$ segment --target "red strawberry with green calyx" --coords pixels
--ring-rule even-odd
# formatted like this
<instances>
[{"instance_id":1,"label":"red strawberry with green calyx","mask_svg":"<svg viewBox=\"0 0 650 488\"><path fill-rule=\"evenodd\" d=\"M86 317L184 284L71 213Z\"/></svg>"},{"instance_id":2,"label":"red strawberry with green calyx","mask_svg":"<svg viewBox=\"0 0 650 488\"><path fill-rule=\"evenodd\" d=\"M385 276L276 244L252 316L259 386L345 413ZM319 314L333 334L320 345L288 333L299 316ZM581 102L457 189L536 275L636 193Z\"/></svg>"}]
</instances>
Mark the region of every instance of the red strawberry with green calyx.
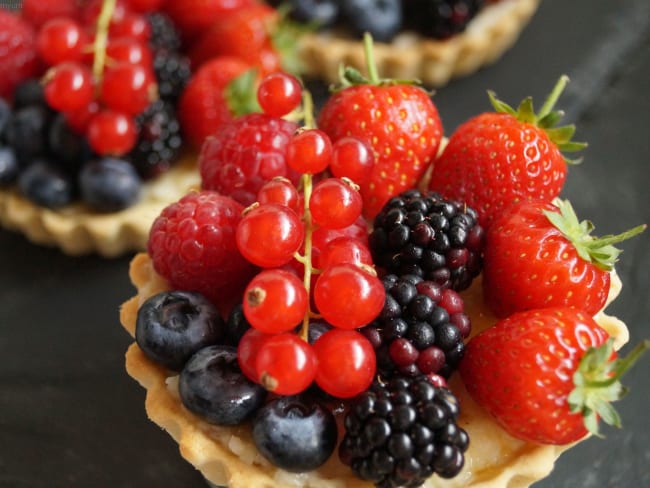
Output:
<instances>
[{"instance_id":1,"label":"red strawberry with green calyx","mask_svg":"<svg viewBox=\"0 0 650 488\"><path fill-rule=\"evenodd\" d=\"M569 79L562 75L538 113L535 113L531 96L524 99L516 110L496 98L494 92L488 92L495 112L487 112L474 117L459 126L451 136L443 152L435 162L430 182L430 188L448 198L464 202L478 212L481 225L487 228L495 216L511 205L523 201L551 201L560 194L567 174L567 163L574 164L580 161L568 159L561 153L579 151L587 144L571 141L576 129L574 125L557 126L564 113L553 109Z\"/></svg>"},{"instance_id":2,"label":"red strawberry with green calyx","mask_svg":"<svg viewBox=\"0 0 650 488\"><path fill-rule=\"evenodd\" d=\"M412 82L380 79L375 67L372 52L372 39L367 34L364 40L369 78L365 78L356 70L350 68L344 69L341 76L343 86L326 101L318 116L318 127L326 132L334 142L343 137L352 136L362 140L372 148L375 156L375 162L369 181L360 186L364 202L364 214L366 218L373 218L391 197L417 185L438 151L443 132L442 124L436 107L426 91Z\"/></svg>"},{"instance_id":3,"label":"red strawberry with green calyx","mask_svg":"<svg viewBox=\"0 0 650 488\"><path fill-rule=\"evenodd\" d=\"M607 332L599 326L589 314L569 308L555 307L516 313L480 333L468 342L460 369L461 377L469 393L508 433L522 440L543 444L564 445L580 440L589 433L599 435L599 420L620 428L620 417L611 405L612 401L620 399L626 391L618 380L650 346L650 340L641 341L625 358L618 358Z\"/></svg>"},{"instance_id":4,"label":"red strawberry with green calyx","mask_svg":"<svg viewBox=\"0 0 650 488\"><path fill-rule=\"evenodd\" d=\"M570 203L565 200L555 199L555 205L543 202L523 202L509 208L496 218L487 230L483 270L483 289L485 301L497 317L505 317L515 312L550 306L565 306L581 309L593 316L605 306L610 287L610 274L621 251L613 245L644 231L647 225L641 225L617 235L609 235L597 238L591 235L594 227L590 221L579 221Z\"/></svg>"}]
</instances>

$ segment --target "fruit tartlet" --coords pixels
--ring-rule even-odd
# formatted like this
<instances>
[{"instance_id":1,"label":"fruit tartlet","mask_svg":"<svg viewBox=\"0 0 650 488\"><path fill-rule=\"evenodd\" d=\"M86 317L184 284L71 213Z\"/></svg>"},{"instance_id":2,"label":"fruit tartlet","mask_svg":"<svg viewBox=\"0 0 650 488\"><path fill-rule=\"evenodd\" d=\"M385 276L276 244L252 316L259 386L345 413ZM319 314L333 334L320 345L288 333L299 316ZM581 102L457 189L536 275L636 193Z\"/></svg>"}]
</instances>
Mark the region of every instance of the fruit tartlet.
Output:
<instances>
[{"instance_id":1,"label":"fruit tartlet","mask_svg":"<svg viewBox=\"0 0 650 488\"><path fill-rule=\"evenodd\" d=\"M350 2L292 2L297 19L325 26L318 31L302 36L298 45L299 57L304 66L305 74L336 83L341 63L359 68L364 66L363 47L360 34L369 31L377 41L376 56L378 68L385 76L397 79L419 79L428 86L439 87L448 83L451 79L467 75L498 60L515 42L536 11L541 0L507 0L491 1L453 0L409 0L382 2L357 0Z\"/></svg>"},{"instance_id":2,"label":"fruit tartlet","mask_svg":"<svg viewBox=\"0 0 650 488\"><path fill-rule=\"evenodd\" d=\"M529 98L516 110L492 96L495 112L479 115L459 127L442 150L442 120L427 93L419 87L349 72L344 87L329 97L315 118L307 91L299 108L300 85L287 74L264 77L257 93L264 113L243 115L216 132L199 158L203 187L165 208L153 223L146 251L131 262L130 277L138 293L121 307L120 322L135 340L126 353L126 371L147 390L146 413L178 442L182 456L199 469L211 484L233 487L525 487L547 475L561 452L598 430L599 419L617 426L620 420L609 404L623 393L619 378L650 345L644 341L622 359L617 352L629 339L625 324L604 311L622 288L613 266L620 252L612 245L645 230L643 225L616 236L592 237L592 223L579 221L568 202L556 199L564 179L565 153L585 146L572 141L574 126L554 127L562 116L552 108L566 81L563 77L537 114ZM267 139L286 139L280 117L297 109L305 122L261 168L283 176L265 179L245 169L267 151ZM225 169L242 174L239 185L216 188L211 176ZM449 183L453 169L445 168L446 159L458 166L455 186ZM465 162L457 161L458 150L467 150ZM247 140L253 126L261 136ZM481 165L473 174L462 165ZM474 142L456 145L470 134ZM228 144L241 138L248 144Z\"/></svg>"}]
</instances>

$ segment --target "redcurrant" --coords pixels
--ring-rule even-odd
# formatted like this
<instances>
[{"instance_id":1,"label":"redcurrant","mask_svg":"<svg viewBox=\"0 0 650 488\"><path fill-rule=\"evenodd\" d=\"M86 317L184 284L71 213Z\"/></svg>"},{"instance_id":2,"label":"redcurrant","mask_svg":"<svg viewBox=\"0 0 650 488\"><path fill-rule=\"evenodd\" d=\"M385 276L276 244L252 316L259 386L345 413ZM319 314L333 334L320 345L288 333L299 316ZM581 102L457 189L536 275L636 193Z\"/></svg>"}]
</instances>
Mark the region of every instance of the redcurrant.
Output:
<instances>
[{"instance_id":1,"label":"redcurrant","mask_svg":"<svg viewBox=\"0 0 650 488\"><path fill-rule=\"evenodd\" d=\"M284 72L277 72L266 76L261 81L257 91L257 99L263 111L270 115L280 117L285 115L297 108L300 103L302 94L300 82L294 77Z\"/></svg>"},{"instance_id":2,"label":"redcurrant","mask_svg":"<svg viewBox=\"0 0 650 488\"><path fill-rule=\"evenodd\" d=\"M51 69L46 76L46 83L44 89L45 98L49 106L61 112L66 112L79 110L90 104L94 96L94 87L92 73L86 66L78 63L67 62L58 65Z\"/></svg>"},{"instance_id":3,"label":"redcurrant","mask_svg":"<svg viewBox=\"0 0 650 488\"><path fill-rule=\"evenodd\" d=\"M358 265L365 264L370 266L373 264L371 252L367 246L357 238L345 236L341 236L333 239L320 251L316 260L314 260L317 268L326 269L338 264L349 263Z\"/></svg>"},{"instance_id":4,"label":"redcurrant","mask_svg":"<svg viewBox=\"0 0 650 488\"><path fill-rule=\"evenodd\" d=\"M249 262L262 267L278 267L290 262L295 252L299 250L304 238L304 225L296 213L288 207L273 203L257 206L249 211L242 217L236 231L236 240L239 251Z\"/></svg>"},{"instance_id":5,"label":"redcurrant","mask_svg":"<svg viewBox=\"0 0 650 488\"><path fill-rule=\"evenodd\" d=\"M316 307L325 320L334 326L344 329L354 329L366 325L379 315L384 305L385 299L385 289L377 276L359 266L351 264L339 264L325 270L318 278L314 291L314 296Z\"/></svg>"},{"instance_id":6,"label":"redcurrant","mask_svg":"<svg viewBox=\"0 0 650 488\"><path fill-rule=\"evenodd\" d=\"M83 57L83 50L88 42L87 36L82 28L75 20L65 17L57 17L46 22L39 31L37 37L37 49L40 56L48 65L54 66L67 61L81 61Z\"/></svg>"},{"instance_id":7,"label":"redcurrant","mask_svg":"<svg viewBox=\"0 0 650 488\"><path fill-rule=\"evenodd\" d=\"M87 135L88 143L95 152L100 155L107 155L120 156L126 154L134 147L137 137L137 132L135 124L132 118L122 113L108 110L101 110L91 118L87 128Z\"/></svg>"},{"instance_id":8,"label":"redcurrant","mask_svg":"<svg viewBox=\"0 0 650 488\"><path fill-rule=\"evenodd\" d=\"M237 349L238 362L241 370L251 381L258 382L258 379L256 365L257 354L261 346L269 336L255 328L249 328L242 336L238 344Z\"/></svg>"},{"instance_id":9,"label":"redcurrant","mask_svg":"<svg viewBox=\"0 0 650 488\"><path fill-rule=\"evenodd\" d=\"M244 293L243 310L246 318L253 327L266 333L274 333L287 332L296 327L303 319L308 310L309 301L307 293L302 281L294 274L288 271L280 269L270 269L261 272L251 280Z\"/></svg>"},{"instance_id":10,"label":"redcurrant","mask_svg":"<svg viewBox=\"0 0 650 488\"><path fill-rule=\"evenodd\" d=\"M262 185L257 195L257 200L260 204L275 203L289 207L298 214L302 214L303 210L302 205L302 200L301 196L291 181L283 177L276 177Z\"/></svg>"},{"instance_id":11,"label":"redcurrant","mask_svg":"<svg viewBox=\"0 0 650 488\"><path fill-rule=\"evenodd\" d=\"M317 367L317 360L312 346L293 333L283 333L270 336L262 343L257 352L256 367L258 382L268 390L281 395L290 395L297 394L303 391L313 382Z\"/></svg>"},{"instance_id":12,"label":"redcurrant","mask_svg":"<svg viewBox=\"0 0 650 488\"><path fill-rule=\"evenodd\" d=\"M318 363L315 380L319 387L329 394L339 398L351 398L366 390L372 382L376 371L376 361L375 352L371 343L359 331L351 330L332 329L326 332L316 340L313 346Z\"/></svg>"},{"instance_id":13,"label":"redcurrant","mask_svg":"<svg viewBox=\"0 0 650 488\"><path fill-rule=\"evenodd\" d=\"M150 48L144 43L136 39L128 38L118 38L109 42L106 47L106 54L111 64L116 64L121 62L125 62L131 64L139 64L145 67L152 67L152 53Z\"/></svg>"},{"instance_id":14,"label":"redcurrant","mask_svg":"<svg viewBox=\"0 0 650 488\"><path fill-rule=\"evenodd\" d=\"M325 170L330 162L332 149L332 145L328 135L324 132L318 129L307 129L295 135L288 144L286 150L286 162L289 167L301 173L308 174L316 174Z\"/></svg>"},{"instance_id":15,"label":"redcurrant","mask_svg":"<svg viewBox=\"0 0 650 488\"><path fill-rule=\"evenodd\" d=\"M348 136L337 140L333 145L330 169L333 175L340 178L347 177L359 185L365 184L369 179L375 160L373 152L366 143L356 138Z\"/></svg>"},{"instance_id":16,"label":"redcurrant","mask_svg":"<svg viewBox=\"0 0 650 488\"><path fill-rule=\"evenodd\" d=\"M335 178L328 178L315 185L309 201L309 206L314 223L322 227L334 229L340 229L348 226L352 224L358 219L361 214L363 205L362 198L357 188L350 180Z\"/></svg>"},{"instance_id":17,"label":"redcurrant","mask_svg":"<svg viewBox=\"0 0 650 488\"><path fill-rule=\"evenodd\" d=\"M130 64L122 61L107 69L101 82L100 91L100 99L107 108L134 116L144 111L147 107L156 97L156 88L155 79L150 70L141 65Z\"/></svg>"}]
</instances>

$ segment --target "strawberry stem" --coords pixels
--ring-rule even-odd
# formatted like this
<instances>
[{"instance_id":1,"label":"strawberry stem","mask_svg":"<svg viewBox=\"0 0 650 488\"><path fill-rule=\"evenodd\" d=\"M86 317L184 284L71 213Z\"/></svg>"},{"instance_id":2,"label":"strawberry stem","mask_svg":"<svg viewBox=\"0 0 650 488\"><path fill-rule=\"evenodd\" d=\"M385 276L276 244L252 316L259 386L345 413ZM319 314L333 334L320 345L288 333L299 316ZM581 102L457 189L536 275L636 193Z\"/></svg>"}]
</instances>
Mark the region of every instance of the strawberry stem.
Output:
<instances>
[{"instance_id":1,"label":"strawberry stem","mask_svg":"<svg viewBox=\"0 0 650 488\"><path fill-rule=\"evenodd\" d=\"M613 368L614 374L606 380L598 381L587 381L585 385L592 388L602 388L610 386L619 380L625 373L631 369L631 368L650 347L650 340L646 339L637 344L627 356L617 359Z\"/></svg>"},{"instance_id":2,"label":"strawberry stem","mask_svg":"<svg viewBox=\"0 0 650 488\"><path fill-rule=\"evenodd\" d=\"M366 32L363 38L364 51L367 71L371 84L375 85L379 85L381 82L377 68L374 56L373 39L370 33Z\"/></svg>"},{"instance_id":3,"label":"strawberry stem","mask_svg":"<svg viewBox=\"0 0 650 488\"><path fill-rule=\"evenodd\" d=\"M106 60L106 48L110 23L112 17L116 6L116 0L103 0L101 10L97 22L97 26L94 44L93 45L93 52L94 56L92 72L96 80L101 80Z\"/></svg>"},{"instance_id":4,"label":"strawberry stem","mask_svg":"<svg viewBox=\"0 0 650 488\"><path fill-rule=\"evenodd\" d=\"M568 75L562 75L557 82L545 101L536 117L538 120L542 119L553 111L554 107L565 88L569 81Z\"/></svg>"}]
</instances>

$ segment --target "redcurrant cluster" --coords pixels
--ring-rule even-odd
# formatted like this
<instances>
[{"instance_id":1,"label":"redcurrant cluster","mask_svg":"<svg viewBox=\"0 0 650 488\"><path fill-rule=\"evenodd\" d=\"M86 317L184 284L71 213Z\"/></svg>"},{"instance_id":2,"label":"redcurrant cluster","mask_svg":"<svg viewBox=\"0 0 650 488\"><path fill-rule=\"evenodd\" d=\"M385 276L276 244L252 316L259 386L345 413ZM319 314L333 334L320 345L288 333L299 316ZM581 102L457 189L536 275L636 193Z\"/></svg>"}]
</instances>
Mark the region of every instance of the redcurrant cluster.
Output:
<instances>
[{"instance_id":1,"label":"redcurrant cluster","mask_svg":"<svg viewBox=\"0 0 650 488\"><path fill-rule=\"evenodd\" d=\"M352 397L367 389L375 376L376 360L372 345L357 329L370 323L381 311L385 300L384 286L374 271L366 242L354 235L367 237L365 227L360 231L362 200L358 187L347 174L363 178L364 171L372 165L371 154L364 145L351 139L334 146L324 131L314 128L309 116L311 110L308 93L303 97L299 83L287 74L274 74L262 80L258 93L260 106L268 113L279 117L295 110L303 99L305 127L296 132L288 144L286 154L287 165L302 175L298 188L286 178L275 178L260 187L256 202L246 209L236 231L236 245L245 258L262 269L249 283L244 293L243 312L252 327L241 339L238 350L240 367L247 376L275 393L286 395L298 394L314 382L327 393L340 398ZM316 319L325 321L327 325L323 333L310 334L309 327Z\"/></svg>"},{"instance_id":2,"label":"redcurrant cluster","mask_svg":"<svg viewBox=\"0 0 650 488\"><path fill-rule=\"evenodd\" d=\"M37 37L37 51L49 68L44 77L44 95L49 106L64 114L69 125L77 132L85 135L92 150L99 155L123 156L132 150L137 141L138 133L135 117L143 112L157 97L157 84L154 70L152 50L148 42L151 34L151 26L144 15L127 9L125 5L114 0L88 2L77 18L67 17L57 17L48 21L40 27Z\"/></svg>"}]
</instances>

